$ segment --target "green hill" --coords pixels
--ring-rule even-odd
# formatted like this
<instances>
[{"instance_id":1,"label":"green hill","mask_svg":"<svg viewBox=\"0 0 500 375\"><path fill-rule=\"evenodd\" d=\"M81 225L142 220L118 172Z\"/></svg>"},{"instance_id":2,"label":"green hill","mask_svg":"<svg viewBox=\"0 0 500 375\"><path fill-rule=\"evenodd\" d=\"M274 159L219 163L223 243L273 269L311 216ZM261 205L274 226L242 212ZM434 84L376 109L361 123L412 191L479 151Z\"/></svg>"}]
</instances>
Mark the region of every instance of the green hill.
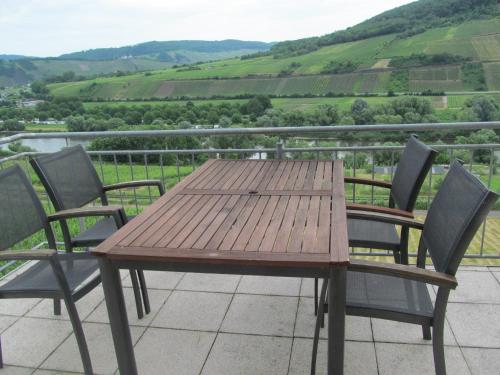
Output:
<instances>
[{"instance_id":1,"label":"green hill","mask_svg":"<svg viewBox=\"0 0 500 375\"><path fill-rule=\"evenodd\" d=\"M465 91L481 89L500 90L500 82L497 74L500 69L500 16L492 19L467 21L460 24L432 29L410 37L402 38L395 34L386 35L350 42L330 45L302 55L276 59L270 55L251 58L236 58L200 64L187 69L168 69L119 77L99 78L88 81L56 84L48 86L54 95L77 96L88 98L108 98L119 99L126 98L231 96L243 94L304 95L309 94L322 95L329 92L342 93L372 93L393 91L422 91L428 89L436 91ZM410 66L403 69L391 66L391 61L406 56L411 60L414 54L440 57L445 53L450 54L456 62L452 64L425 66ZM325 74L326 69L349 61L356 70L342 74Z\"/></svg>"},{"instance_id":2,"label":"green hill","mask_svg":"<svg viewBox=\"0 0 500 375\"><path fill-rule=\"evenodd\" d=\"M190 64L205 61L220 60L267 50L273 44L260 42L232 40L222 41L183 41L149 42L127 47L97 49L72 53L53 58L25 58L15 55L0 55L0 86L9 86L23 84L36 80L41 80L60 75L66 72L73 72L74 76L86 77L123 72L131 73L140 71L155 70L169 67L179 64Z\"/></svg>"}]
</instances>

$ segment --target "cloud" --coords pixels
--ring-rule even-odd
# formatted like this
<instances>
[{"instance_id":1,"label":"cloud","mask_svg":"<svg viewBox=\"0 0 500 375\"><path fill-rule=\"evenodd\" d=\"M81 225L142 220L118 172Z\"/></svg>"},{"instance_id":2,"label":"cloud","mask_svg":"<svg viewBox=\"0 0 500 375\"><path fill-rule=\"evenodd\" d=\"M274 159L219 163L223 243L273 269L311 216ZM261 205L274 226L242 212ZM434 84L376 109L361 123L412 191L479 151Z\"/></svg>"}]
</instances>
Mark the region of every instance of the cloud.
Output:
<instances>
[{"instance_id":1,"label":"cloud","mask_svg":"<svg viewBox=\"0 0 500 375\"><path fill-rule=\"evenodd\" d=\"M24 0L0 0L0 53L13 53L42 56L52 56L83 49L127 45L152 40L169 40L192 39L217 40L230 38L252 40L274 41L321 35L350 26L388 9L410 2L406 0L386 0L382 1L364 0L310 0L306 2L302 0L244 0L240 1L222 0L215 1L197 0L172 1L168 0Z\"/></svg>"}]
</instances>

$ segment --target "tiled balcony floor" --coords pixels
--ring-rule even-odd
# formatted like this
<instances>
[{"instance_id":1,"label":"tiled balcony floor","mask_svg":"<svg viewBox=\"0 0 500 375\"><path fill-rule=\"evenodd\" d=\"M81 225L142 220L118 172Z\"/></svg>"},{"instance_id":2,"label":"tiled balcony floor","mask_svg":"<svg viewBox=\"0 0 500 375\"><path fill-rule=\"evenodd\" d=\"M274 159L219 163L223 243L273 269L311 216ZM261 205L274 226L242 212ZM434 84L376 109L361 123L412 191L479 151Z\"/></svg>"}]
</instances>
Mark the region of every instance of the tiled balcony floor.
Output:
<instances>
[{"instance_id":1,"label":"tiled balcony floor","mask_svg":"<svg viewBox=\"0 0 500 375\"><path fill-rule=\"evenodd\" d=\"M303 279L146 272L153 312L141 320L137 319L128 275L124 273L125 291L139 374L201 374L205 375L244 374L308 374L314 323L312 292L312 280ZM445 337L448 374L500 375L500 268L462 267L458 275L459 285L457 291L452 292L448 309ZM47 375L80 373L82 369L80 358L67 314L57 317L52 314L52 300L0 300L0 328L5 365L0 375ZM394 374L434 374L431 342L422 340L420 326L347 316L345 373L351 375ZM90 349L94 370L98 374L115 374L117 368L103 295L100 287L77 303ZM318 373L325 373L326 359L326 340L321 340Z\"/></svg>"}]
</instances>

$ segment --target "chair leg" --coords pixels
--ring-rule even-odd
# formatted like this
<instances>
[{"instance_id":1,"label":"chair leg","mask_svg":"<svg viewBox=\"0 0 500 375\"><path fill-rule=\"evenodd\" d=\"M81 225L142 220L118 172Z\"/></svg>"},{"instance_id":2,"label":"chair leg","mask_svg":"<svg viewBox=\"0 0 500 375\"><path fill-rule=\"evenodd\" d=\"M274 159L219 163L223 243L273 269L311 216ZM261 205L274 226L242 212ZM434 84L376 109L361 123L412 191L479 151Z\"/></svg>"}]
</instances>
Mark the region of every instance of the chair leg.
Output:
<instances>
[{"instance_id":1,"label":"chair leg","mask_svg":"<svg viewBox=\"0 0 500 375\"><path fill-rule=\"evenodd\" d=\"M400 251L395 251L397 250L393 251L394 260L396 264L401 264L401 255Z\"/></svg>"},{"instance_id":2,"label":"chair leg","mask_svg":"<svg viewBox=\"0 0 500 375\"><path fill-rule=\"evenodd\" d=\"M3 356L2 352L1 337L0 338L0 369L3 368Z\"/></svg>"},{"instance_id":3,"label":"chair leg","mask_svg":"<svg viewBox=\"0 0 500 375\"><path fill-rule=\"evenodd\" d=\"M446 375L446 368L444 350L443 331L444 333L444 324L437 324L433 326L432 336L433 348L435 371L436 375Z\"/></svg>"},{"instance_id":4,"label":"chair leg","mask_svg":"<svg viewBox=\"0 0 500 375\"><path fill-rule=\"evenodd\" d=\"M84 371L86 375L93 375L92 365L84 333L78 313L76 309L75 303L71 300L65 299L65 301L68 312L73 328L74 333L76 338L82 361Z\"/></svg>"},{"instance_id":5,"label":"chair leg","mask_svg":"<svg viewBox=\"0 0 500 375\"><path fill-rule=\"evenodd\" d=\"M318 313L318 278L315 278L314 281L314 311L316 317Z\"/></svg>"},{"instance_id":6,"label":"chair leg","mask_svg":"<svg viewBox=\"0 0 500 375\"><path fill-rule=\"evenodd\" d=\"M431 329L429 325L422 325L422 329L423 337L424 340L431 340L432 336L431 333Z\"/></svg>"},{"instance_id":7,"label":"chair leg","mask_svg":"<svg viewBox=\"0 0 500 375\"><path fill-rule=\"evenodd\" d=\"M61 300L59 299L55 299L53 300L54 308L54 315L59 316L61 315Z\"/></svg>"},{"instance_id":8,"label":"chair leg","mask_svg":"<svg viewBox=\"0 0 500 375\"><path fill-rule=\"evenodd\" d=\"M141 298L141 294L136 270L130 269L130 275L135 299L138 318L141 319L143 318L144 314Z\"/></svg>"},{"instance_id":9,"label":"chair leg","mask_svg":"<svg viewBox=\"0 0 500 375\"><path fill-rule=\"evenodd\" d=\"M315 375L316 369L316 365L317 353L319 341L320 325L321 327L323 319L320 318L324 316L324 309L325 303L324 303L326 295L327 286L328 284L326 278L323 282L320 297L320 301L323 302L319 304L318 313L316 320L314 335L313 342L313 347L311 363L311 375Z\"/></svg>"},{"instance_id":10,"label":"chair leg","mask_svg":"<svg viewBox=\"0 0 500 375\"><path fill-rule=\"evenodd\" d=\"M151 310L146 281L145 278L143 270L138 270L137 272L143 300L144 306L145 314L149 314Z\"/></svg>"}]
</instances>

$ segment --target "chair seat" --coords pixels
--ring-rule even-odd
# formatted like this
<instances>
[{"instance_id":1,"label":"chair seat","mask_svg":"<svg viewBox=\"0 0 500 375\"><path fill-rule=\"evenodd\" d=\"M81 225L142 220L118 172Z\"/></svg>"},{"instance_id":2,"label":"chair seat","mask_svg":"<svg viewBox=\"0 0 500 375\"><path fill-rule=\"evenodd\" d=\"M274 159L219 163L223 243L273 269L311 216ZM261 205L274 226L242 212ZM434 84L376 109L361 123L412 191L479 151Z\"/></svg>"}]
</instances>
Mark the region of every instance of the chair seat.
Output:
<instances>
[{"instance_id":1,"label":"chair seat","mask_svg":"<svg viewBox=\"0 0 500 375\"><path fill-rule=\"evenodd\" d=\"M347 274L347 291L346 304L347 308L356 308L377 310L381 310L385 312L394 312L425 317L433 317L433 305L427 288L427 284L420 282L389 276L359 272L349 271Z\"/></svg>"},{"instance_id":2,"label":"chair seat","mask_svg":"<svg viewBox=\"0 0 500 375\"><path fill-rule=\"evenodd\" d=\"M61 290L52 268L48 261L37 261L34 265L30 267L10 281L0 287L0 294L18 293L40 291L52 292ZM77 254L63 254L59 255L59 259L72 293L79 288L86 279L87 279L99 269L97 260L93 255L84 256L81 253ZM100 277L98 273L95 277Z\"/></svg>"},{"instance_id":3,"label":"chair seat","mask_svg":"<svg viewBox=\"0 0 500 375\"><path fill-rule=\"evenodd\" d=\"M98 221L98 222L91 227L72 238L72 242L73 246L78 247L95 246L101 243L115 232L116 232L117 228L116 224L113 218L109 217ZM132 220L135 216L128 216L128 221Z\"/></svg>"},{"instance_id":4,"label":"chair seat","mask_svg":"<svg viewBox=\"0 0 500 375\"><path fill-rule=\"evenodd\" d=\"M371 248L391 250L398 250L400 245L400 238L397 232L395 225L388 223L370 220L348 219L347 222L348 229L349 245L355 247Z\"/></svg>"}]
</instances>

